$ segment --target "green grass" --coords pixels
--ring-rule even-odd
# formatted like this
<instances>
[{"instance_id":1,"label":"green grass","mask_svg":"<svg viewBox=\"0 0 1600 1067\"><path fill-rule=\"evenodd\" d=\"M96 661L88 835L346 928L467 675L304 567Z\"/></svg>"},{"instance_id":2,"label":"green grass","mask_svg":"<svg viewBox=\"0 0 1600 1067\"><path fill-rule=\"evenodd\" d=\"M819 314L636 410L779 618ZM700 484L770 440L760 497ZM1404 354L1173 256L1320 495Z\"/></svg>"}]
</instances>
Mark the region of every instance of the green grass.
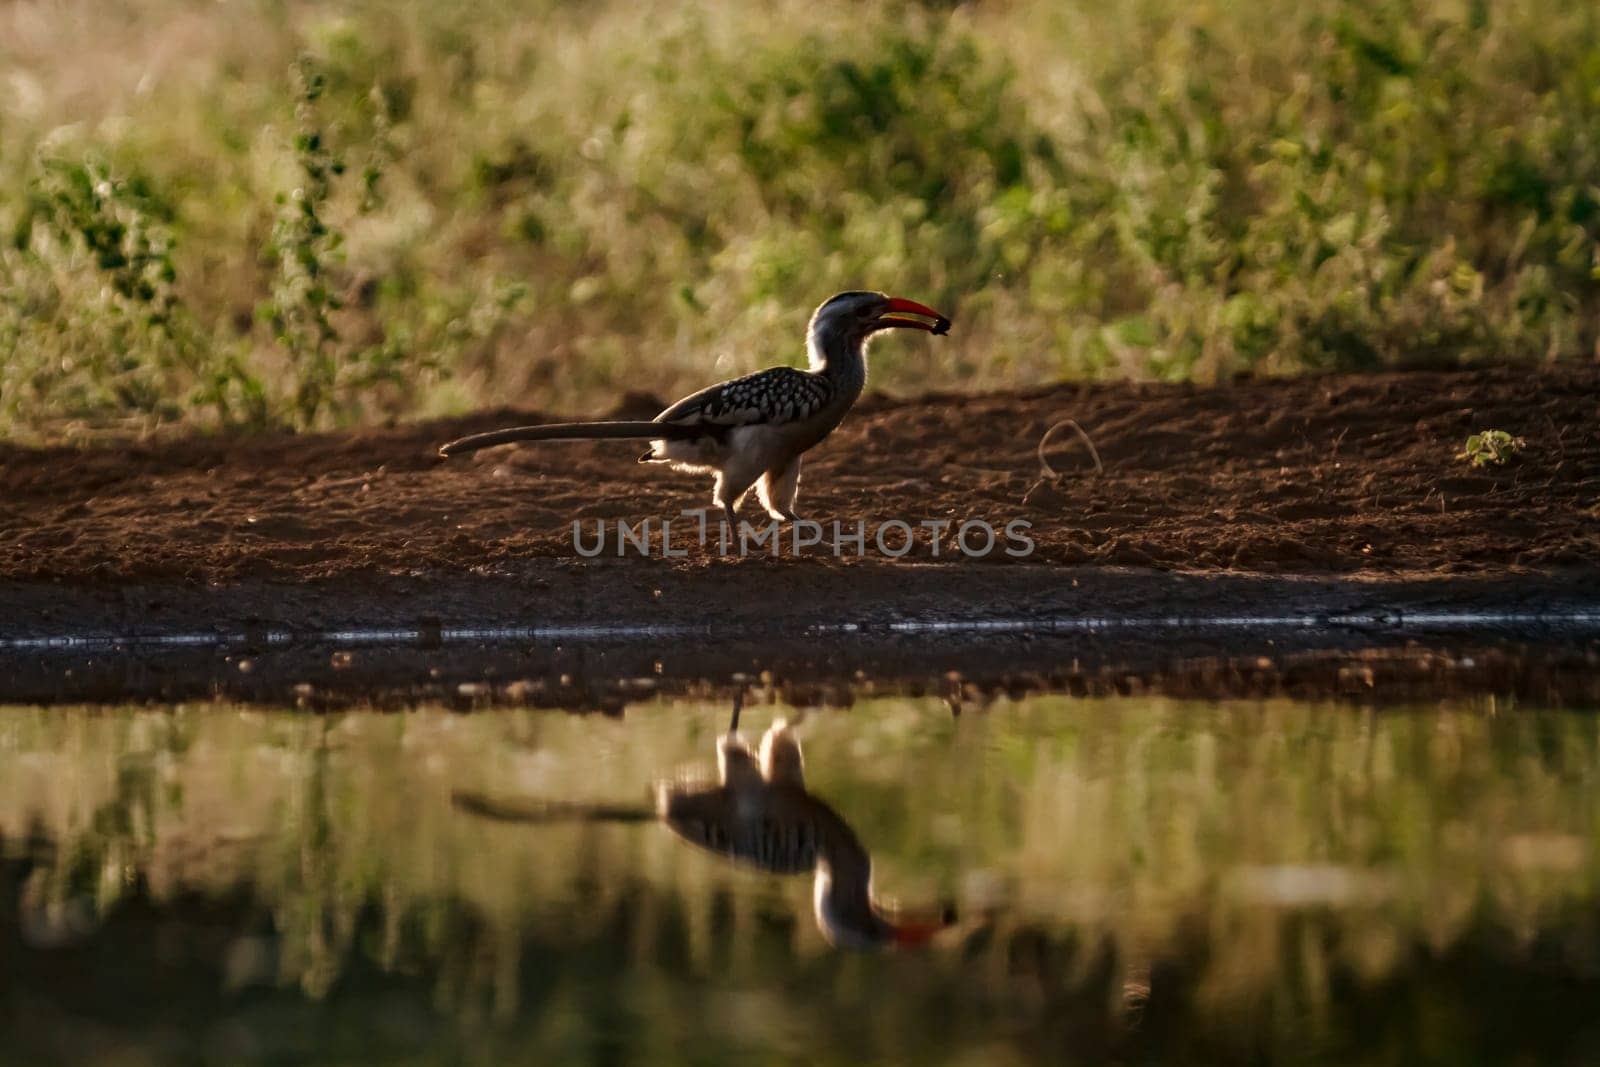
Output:
<instances>
[{"instance_id":1,"label":"green grass","mask_svg":"<svg viewBox=\"0 0 1600 1067\"><path fill-rule=\"evenodd\" d=\"M1204 2L942 4L580 5L453 0L327 3L69 0L6 5L0 20L0 318L0 422L11 435L48 438L101 427L355 423L511 401L570 411L605 410L627 388L672 394L726 374L802 357L798 336L813 305L840 287L886 288L951 311L958 329L946 342L887 341L875 352L875 384L898 391L1122 376L1214 380L1233 374L1593 356L1600 341L1600 10L1559 0L1423 0Z\"/></svg>"}]
</instances>

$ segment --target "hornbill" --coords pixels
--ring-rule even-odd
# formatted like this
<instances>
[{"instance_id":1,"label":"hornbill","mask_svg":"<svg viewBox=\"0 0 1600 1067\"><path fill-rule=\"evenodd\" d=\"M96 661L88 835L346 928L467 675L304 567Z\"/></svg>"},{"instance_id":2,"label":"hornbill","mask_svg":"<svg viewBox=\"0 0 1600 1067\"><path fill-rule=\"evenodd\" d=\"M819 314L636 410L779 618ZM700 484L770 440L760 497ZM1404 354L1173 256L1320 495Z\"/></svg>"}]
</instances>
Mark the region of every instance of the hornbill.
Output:
<instances>
[{"instance_id":1,"label":"hornbill","mask_svg":"<svg viewBox=\"0 0 1600 1067\"><path fill-rule=\"evenodd\" d=\"M775 519L794 521L803 454L824 439L839 424L861 394L866 378L865 348L874 334L892 328L920 329L940 336L948 332L951 320L921 303L870 291L846 291L833 296L815 310L807 330L808 371L779 366L710 386L679 400L651 421L600 421L516 427L464 437L441 446L439 454L448 457L510 442L552 440L650 439L651 446L638 461L672 464L676 469L715 473L713 501L733 526L739 504L753 484L766 511Z\"/></svg>"},{"instance_id":2,"label":"hornbill","mask_svg":"<svg viewBox=\"0 0 1600 1067\"><path fill-rule=\"evenodd\" d=\"M737 731L743 697L735 701L732 725L717 745L719 779L715 784L681 780L657 784L655 809L625 805L502 800L463 790L452 794L456 808L498 821L544 824L568 821L627 823L660 822L682 840L746 866L781 875L812 873L814 917L820 932L834 946L856 949L921 945L956 924L953 908L915 917L885 907L874 892L871 855L843 817L806 787L801 746L790 724L781 719L771 725L754 751Z\"/></svg>"}]
</instances>

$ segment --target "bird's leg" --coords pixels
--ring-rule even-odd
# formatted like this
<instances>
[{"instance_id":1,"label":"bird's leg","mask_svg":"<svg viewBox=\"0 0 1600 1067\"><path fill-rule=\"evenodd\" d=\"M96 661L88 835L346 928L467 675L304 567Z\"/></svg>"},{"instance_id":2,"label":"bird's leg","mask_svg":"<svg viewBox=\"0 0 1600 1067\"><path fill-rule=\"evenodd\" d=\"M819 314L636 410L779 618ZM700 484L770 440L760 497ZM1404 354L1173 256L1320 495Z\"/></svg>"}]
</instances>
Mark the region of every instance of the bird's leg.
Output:
<instances>
[{"instance_id":1,"label":"bird's leg","mask_svg":"<svg viewBox=\"0 0 1600 1067\"><path fill-rule=\"evenodd\" d=\"M723 512L723 520L730 528L733 533L737 531L736 501L727 491L727 479L724 472L718 471L715 478L713 493L713 504Z\"/></svg>"},{"instance_id":2,"label":"bird's leg","mask_svg":"<svg viewBox=\"0 0 1600 1067\"><path fill-rule=\"evenodd\" d=\"M773 722L763 737L758 750L758 756L763 777L769 784L789 786L801 790L805 788L802 751L799 740L793 731L793 724L780 718Z\"/></svg>"},{"instance_id":3,"label":"bird's leg","mask_svg":"<svg viewBox=\"0 0 1600 1067\"><path fill-rule=\"evenodd\" d=\"M719 742L718 747L719 777L725 785L746 785L759 784L762 780L758 762L739 734L739 726L744 698L744 691L742 685L735 695L731 719L728 730Z\"/></svg>"},{"instance_id":4,"label":"bird's leg","mask_svg":"<svg viewBox=\"0 0 1600 1067\"><path fill-rule=\"evenodd\" d=\"M798 491L802 459L796 455L785 464L766 470L757 485L758 496L770 516L781 521L795 522L799 519L794 507Z\"/></svg>"},{"instance_id":5,"label":"bird's leg","mask_svg":"<svg viewBox=\"0 0 1600 1067\"><path fill-rule=\"evenodd\" d=\"M738 532L737 507L758 475L754 473L746 474L730 464L717 472L713 495L713 502L721 508L730 527L730 532L736 536Z\"/></svg>"}]
</instances>

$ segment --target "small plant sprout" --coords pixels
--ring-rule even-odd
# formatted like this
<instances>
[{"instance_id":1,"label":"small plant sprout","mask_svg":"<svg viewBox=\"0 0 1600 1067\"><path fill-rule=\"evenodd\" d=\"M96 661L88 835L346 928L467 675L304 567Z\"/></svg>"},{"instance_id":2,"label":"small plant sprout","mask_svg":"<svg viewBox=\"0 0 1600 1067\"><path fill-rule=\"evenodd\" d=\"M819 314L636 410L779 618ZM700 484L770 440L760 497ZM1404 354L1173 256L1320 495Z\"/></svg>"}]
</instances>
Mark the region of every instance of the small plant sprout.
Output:
<instances>
[{"instance_id":1,"label":"small plant sprout","mask_svg":"<svg viewBox=\"0 0 1600 1067\"><path fill-rule=\"evenodd\" d=\"M1503 430L1492 429L1469 435L1463 449L1455 458L1468 460L1474 467L1500 466L1513 456L1521 452L1526 447L1526 440L1520 437L1515 437Z\"/></svg>"}]
</instances>

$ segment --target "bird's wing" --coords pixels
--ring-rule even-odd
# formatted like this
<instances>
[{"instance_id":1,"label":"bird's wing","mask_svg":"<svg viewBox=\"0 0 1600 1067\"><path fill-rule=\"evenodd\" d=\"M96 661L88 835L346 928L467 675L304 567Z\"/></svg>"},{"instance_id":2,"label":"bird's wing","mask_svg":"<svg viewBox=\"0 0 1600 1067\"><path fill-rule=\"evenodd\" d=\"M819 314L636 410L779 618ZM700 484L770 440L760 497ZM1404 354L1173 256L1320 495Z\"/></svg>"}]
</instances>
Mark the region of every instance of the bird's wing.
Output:
<instances>
[{"instance_id":1,"label":"bird's wing","mask_svg":"<svg viewBox=\"0 0 1600 1067\"><path fill-rule=\"evenodd\" d=\"M707 424L727 427L780 424L809 418L833 400L833 388L827 380L817 375L786 367L777 367L713 385L680 400L656 417L656 422L690 425Z\"/></svg>"}]
</instances>

